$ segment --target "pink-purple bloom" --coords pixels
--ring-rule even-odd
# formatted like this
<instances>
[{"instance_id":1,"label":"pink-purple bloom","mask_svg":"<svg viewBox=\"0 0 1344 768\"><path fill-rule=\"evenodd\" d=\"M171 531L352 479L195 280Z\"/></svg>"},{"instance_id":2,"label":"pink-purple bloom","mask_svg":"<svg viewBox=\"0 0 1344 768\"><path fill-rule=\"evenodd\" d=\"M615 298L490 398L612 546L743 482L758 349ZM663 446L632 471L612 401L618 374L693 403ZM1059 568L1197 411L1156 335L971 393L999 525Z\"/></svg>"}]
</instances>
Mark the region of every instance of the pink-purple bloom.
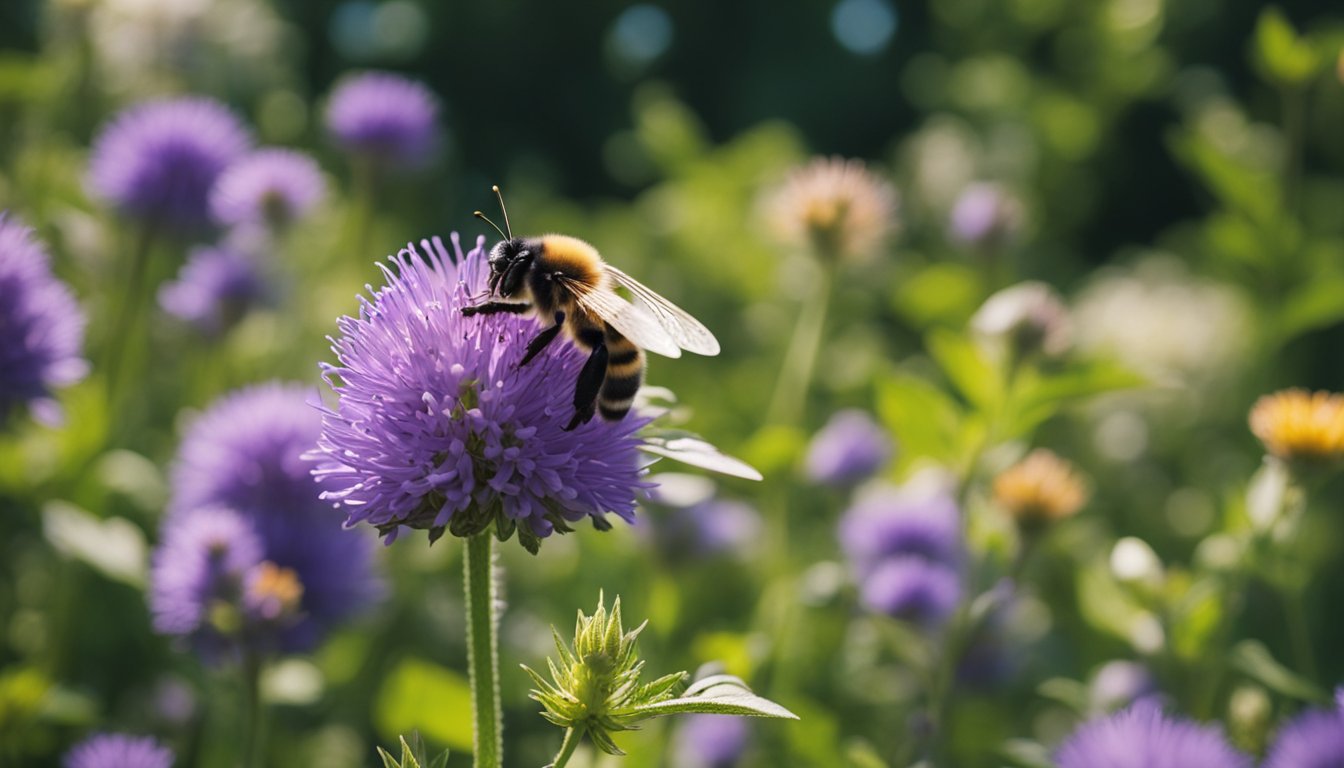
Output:
<instances>
[{"instance_id":1,"label":"pink-purple bloom","mask_svg":"<svg viewBox=\"0 0 1344 768\"><path fill-rule=\"evenodd\" d=\"M653 523L657 547L670 558L681 558L689 556L706 558L744 552L760 539L762 528L761 516L755 508L744 502L718 498L712 498L684 508L665 510Z\"/></svg>"},{"instance_id":2,"label":"pink-purple bloom","mask_svg":"<svg viewBox=\"0 0 1344 768\"><path fill-rule=\"evenodd\" d=\"M1021 227L1023 218L1020 203L999 184L988 182L979 182L966 187L956 201L950 216L950 233L953 239L966 244L989 247L1000 245L1014 237Z\"/></svg>"},{"instance_id":3,"label":"pink-purple bloom","mask_svg":"<svg viewBox=\"0 0 1344 768\"><path fill-rule=\"evenodd\" d=\"M1183 718L1166 716L1157 701L1145 699L1115 714L1087 722L1074 732L1060 747L1056 755L1057 768L1251 768L1251 759L1231 746L1222 731L1217 726L1205 726Z\"/></svg>"},{"instance_id":4,"label":"pink-purple bloom","mask_svg":"<svg viewBox=\"0 0 1344 768\"><path fill-rule=\"evenodd\" d=\"M229 227L262 227L280 229L307 215L326 195L326 183L318 165L312 157L297 151L278 148L263 148L254 152L227 168L215 183L210 196L210 209L216 223Z\"/></svg>"},{"instance_id":5,"label":"pink-purple bloom","mask_svg":"<svg viewBox=\"0 0 1344 768\"><path fill-rule=\"evenodd\" d=\"M805 457L805 471L810 480L828 485L845 486L868 478L889 461L894 453L893 443L887 432L864 411L856 409L838 411L813 438Z\"/></svg>"},{"instance_id":6,"label":"pink-purple bloom","mask_svg":"<svg viewBox=\"0 0 1344 768\"><path fill-rule=\"evenodd\" d=\"M345 79L336 86L329 99L325 116L327 130L342 149L377 165L413 169L425 166L431 158L438 139L439 102L432 92L421 83L395 74L383 72L365 72Z\"/></svg>"},{"instance_id":7,"label":"pink-purple bloom","mask_svg":"<svg viewBox=\"0 0 1344 768\"><path fill-rule=\"evenodd\" d=\"M63 768L170 768L174 760L172 751L157 742L154 738L146 736L134 736L116 733L101 733L93 735L76 745L64 756Z\"/></svg>"},{"instance_id":8,"label":"pink-purple bloom","mask_svg":"<svg viewBox=\"0 0 1344 768\"><path fill-rule=\"evenodd\" d=\"M18 409L25 406L40 420L50 423L59 420L60 412L52 396L54 389L76 383L88 373L88 364L81 356L86 318L70 289L52 274L46 249L35 237L32 230L5 213L0 212L0 330L0 426Z\"/></svg>"},{"instance_id":9,"label":"pink-purple bloom","mask_svg":"<svg viewBox=\"0 0 1344 768\"><path fill-rule=\"evenodd\" d=\"M1265 761L1264 768L1344 768L1344 692L1337 696L1336 706L1329 709L1311 709L1294 718L1281 728Z\"/></svg>"},{"instance_id":10,"label":"pink-purple bloom","mask_svg":"<svg viewBox=\"0 0 1344 768\"><path fill-rule=\"evenodd\" d=\"M209 194L223 169L245 154L251 142L248 131L232 111L217 101L202 96L149 101L128 108L115 117L94 140L87 179L91 193L114 206L122 214L151 226L178 231L196 231L210 225Z\"/></svg>"},{"instance_id":11,"label":"pink-purple bloom","mask_svg":"<svg viewBox=\"0 0 1344 768\"><path fill-rule=\"evenodd\" d=\"M177 278L160 286L158 296L160 306L170 315L189 324L207 336L218 336L240 321L249 309L264 299L268 286L259 266L253 258L239 249L226 245L193 248Z\"/></svg>"},{"instance_id":12,"label":"pink-purple bloom","mask_svg":"<svg viewBox=\"0 0 1344 768\"><path fill-rule=\"evenodd\" d=\"M729 768L737 764L750 739L751 727L749 718L710 714L691 714L680 720L675 736L672 753L672 765L676 768Z\"/></svg>"},{"instance_id":13,"label":"pink-purple bloom","mask_svg":"<svg viewBox=\"0 0 1344 768\"><path fill-rule=\"evenodd\" d=\"M573 388L586 357L572 344L558 341L521 367L527 344L541 329L533 320L504 314L466 318L461 312L484 288L487 269L483 238L464 256L456 235L452 236L453 258L438 238L406 247L383 268L386 285L362 300L359 316L340 318L332 349L339 362L324 367L324 376L338 397L335 407L325 413L314 474L323 481L326 498L347 512L347 526L366 521L392 540L402 526L467 537L494 525L505 535L516 529L523 544L534 551L542 538L585 518L606 529L608 512L632 522L638 495L645 487L638 432L648 421L635 413L620 421L593 420L570 432L564 429L573 412Z\"/></svg>"}]
</instances>

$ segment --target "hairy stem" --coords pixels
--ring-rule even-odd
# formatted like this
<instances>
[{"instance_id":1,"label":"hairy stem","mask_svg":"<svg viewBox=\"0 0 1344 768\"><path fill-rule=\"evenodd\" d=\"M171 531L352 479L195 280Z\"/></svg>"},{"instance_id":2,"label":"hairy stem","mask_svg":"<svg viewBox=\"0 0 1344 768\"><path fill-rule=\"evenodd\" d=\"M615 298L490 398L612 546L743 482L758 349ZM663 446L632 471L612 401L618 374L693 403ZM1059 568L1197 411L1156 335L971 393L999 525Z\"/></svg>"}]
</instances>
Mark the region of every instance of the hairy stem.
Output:
<instances>
[{"instance_id":1,"label":"hairy stem","mask_svg":"<svg viewBox=\"0 0 1344 768\"><path fill-rule=\"evenodd\" d=\"M555 758L547 768L564 768L575 751L583 735L583 729L571 727L566 730L561 747Z\"/></svg>"},{"instance_id":2,"label":"hairy stem","mask_svg":"<svg viewBox=\"0 0 1344 768\"><path fill-rule=\"evenodd\" d=\"M490 531L486 530L467 539L464 573L468 639L468 657L472 695L474 756L476 768L499 768L502 764L502 733L499 694L496 600L496 586L492 571L495 545Z\"/></svg>"}]
</instances>

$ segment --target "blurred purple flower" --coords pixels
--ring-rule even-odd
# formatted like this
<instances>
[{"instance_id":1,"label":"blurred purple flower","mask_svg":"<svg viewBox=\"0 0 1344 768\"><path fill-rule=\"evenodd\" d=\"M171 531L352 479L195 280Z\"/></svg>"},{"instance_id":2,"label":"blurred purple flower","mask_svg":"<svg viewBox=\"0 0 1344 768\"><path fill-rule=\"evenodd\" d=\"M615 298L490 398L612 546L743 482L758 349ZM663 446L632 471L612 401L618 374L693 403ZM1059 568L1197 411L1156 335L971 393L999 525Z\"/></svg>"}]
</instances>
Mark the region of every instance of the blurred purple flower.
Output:
<instances>
[{"instance_id":1,"label":"blurred purple flower","mask_svg":"<svg viewBox=\"0 0 1344 768\"><path fill-rule=\"evenodd\" d=\"M64 768L170 768L174 760L172 751L161 745L152 737L140 737L114 733L101 733L93 735L76 745L64 756Z\"/></svg>"},{"instance_id":2,"label":"blurred purple flower","mask_svg":"<svg viewBox=\"0 0 1344 768\"><path fill-rule=\"evenodd\" d=\"M1158 693L1157 684L1147 666L1141 663L1127 660L1113 660L1103 665L1094 672L1089 688L1092 707L1097 710L1107 711L1126 706L1140 699Z\"/></svg>"},{"instance_id":3,"label":"blurred purple flower","mask_svg":"<svg viewBox=\"0 0 1344 768\"><path fill-rule=\"evenodd\" d=\"M747 718L725 715L703 714L691 714L682 719L677 729L672 750L672 765L676 768L730 768L735 765L747 746L750 736L750 724Z\"/></svg>"},{"instance_id":4,"label":"blurred purple flower","mask_svg":"<svg viewBox=\"0 0 1344 768\"><path fill-rule=\"evenodd\" d=\"M742 552L758 541L762 528L760 514L753 506L742 502L715 498L685 508L668 510L654 521L654 533L659 548L672 559L688 556L711 557Z\"/></svg>"},{"instance_id":5,"label":"blurred purple flower","mask_svg":"<svg viewBox=\"0 0 1344 768\"><path fill-rule=\"evenodd\" d=\"M315 644L325 629L364 609L380 592L380 585L372 570L373 542L343 528L322 499L303 455L316 445L322 418L314 404L317 392L302 386L270 383L239 390L217 401L189 427L181 444L172 472L172 494L169 504L170 518L205 507L222 506L236 511L251 525L262 545L261 559L274 565L262 585L268 590L256 607L264 612L272 598L285 598L297 587L301 592L301 619L285 629L280 645L283 650L299 650ZM251 572L245 587L258 585L256 574Z\"/></svg>"},{"instance_id":6,"label":"blurred purple flower","mask_svg":"<svg viewBox=\"0 0 1344 768\"><path fill-rule=\"evenodd\" d=\"M20 406L27 406L39 420L49 423L60 421L60 410L52 397L52 390L80 381L88 373L88 363L80 357L86 320L84 313L67 286L51 274L48 253L30 229L4 212L0 212L0 330L0 427Z\"/></svg>"},{"instance_id":7,"label":"blurred purple flower","mask_svg":"<svg viewBox=\"0 0 1344 768\"><path fill-rule=\"evenodd\" d=\"M437 141L439 103L433 93L421 83L394 74L382 72L367 72L343 79L332 92L325 114L326 127L341 148L376 164L412 169L427 165Z\"/></svg>"},{"instance_id":8,"label":"blurred purple flower","mask_svg":"<svg viewBox=\"0 0 1344 768\"><path fill-rule=\"evenodd\" d=\"M1157 702L1145 699L1116 714L1086 722L1059 747L1055 760L1060 768L1251 768L1251 759L1231 746L1220 729L1213 726L1204 726L1189 720L1165 716Z\"/></svg>"},{"instance_id":9,"label":"blurred purple flower","mask_svg":"<svg viewBox=\"0 0 1344 768\"><path fill-rule=\"evenodd\" d=\"M914 555L955 568L960 564L962 545L960 517L955 500L942 488L934 490L885 486L865 494L841 519L839 533L842 546L861 579L865 578L887 559L895 556Z\"/></svg>"},{"instance_id":10,"label":"blurred purple flower","mask_svg":"<svg viewBox=\"0 0 1344 768\"><path fill-rule=\"evenodd\" d=\"M167 313L187 323L206 336L218 336L233 327L251 307L264 299L268 287L258 265L248 254L227 245L192 248L176 280L162 284L158 291L159 304Z\"/></svg>"},{"instance_id":11,"label":"blurred purple flower","mask_svg":"<svg viewBox=\"0 0 1344 768\"><path fill-rule=\"evenodd\" d=\"M961 596L960 576L956 569L920 556L897 556L883 559L860 583L861 600L868 609L891 616L927 626L938 626L955 612Z\"/></svg>"},{"instance_id":12,"label":"blurred purple flower","mask_svg":"<svg viewBox=\"0 0 1344 768\"><path fill-rule=\"evenodd\" d=\"M843 486L864 480L880 469L890 460L894 452L893 442L885 430L873 421L864 410L851 409L837 412L813 438L805 459L805 473L812 481L830 485Z\"/></svg>"},{"instance_id":13,"label":"blurred purple flower","mask_svg":"<svg viewBox=\"0 0 1344 768\"><path fill-rule=\"evenodd\" d=\"M955 203L951 213L949 226L952 239L965 244L990 247L1000 245L1016 236L1022 225L1023 215L1020 202L1008 193L1001 185L988 182L981 182L967 185Z\"/></svg>"},{"instance_id":14,"label":"blurred purple flower","mask_svg":"<svg viewBox=\"0 0 1344 768\"><path fill-rule=\"evenodd\" d=\"M618 422L596 419L570 432L563 429L573 410L572 391L585 357L572 343L553 343L523 368L518 364L539 326L532 320L507 314L465 318L460 310L483 289L487 266L482 237L465 257L454 234L457 267L438 238L422 242L423 255L408 245L383 270L388 284L364 301L358 317L341 317L333 347L339 364L324 367L324 375L338 397L337 407L325 415L314 474L324 481L325 497L347 510L347 525L368 521L392 540L402 526L467 536L496 523L518 526L521 542L532 550L555 529L589 517L598 528L608 527L607 512L633 521L637 494L645 487L637 433L648 421L634 414Z\"/></svg>"},{"instance_id":15,"label":"blurred purple flower","mask_svg":"<svg viewBox=\"0 0 1344 768\"><path fill-rule=\"evenodd\" d=\"M210 209L215 222L228 227L259 226L281 229L310 212L326 195L326 184L316 160L307 155L290 149L264 148L254 152L226 169L215 183L210 195Z\"/></svg>"},{"instance_id":16,"label":"blurred purple flower","mask_svg":"<svg viewBox=\"0 0 1344 768\"><path fill-rule=\"evenodd\" d=\"M1339 768L1344 765L1344 699L1344 692L1337 693L1336 707L1332 709L1315 709L1304 712L1286 724L1279 732L1264 764L1264 768Z\"/></svg>"},{"instance_id":17,"label":"blurred purple flower","mask_svg":"<svg viewBox=\"0 0 1344 768\"><path fill-rule=\"evenodd\" d=\"M209 98L192 97L145 102L128 108L115 117L93 141L87 182L93 194L114 206L120 213L148 224L179 231L196 231L210 224L208 200L211 189L223 170L247 151L251 140L244 126L227 107Z\"/></svg>"}]
</instances>

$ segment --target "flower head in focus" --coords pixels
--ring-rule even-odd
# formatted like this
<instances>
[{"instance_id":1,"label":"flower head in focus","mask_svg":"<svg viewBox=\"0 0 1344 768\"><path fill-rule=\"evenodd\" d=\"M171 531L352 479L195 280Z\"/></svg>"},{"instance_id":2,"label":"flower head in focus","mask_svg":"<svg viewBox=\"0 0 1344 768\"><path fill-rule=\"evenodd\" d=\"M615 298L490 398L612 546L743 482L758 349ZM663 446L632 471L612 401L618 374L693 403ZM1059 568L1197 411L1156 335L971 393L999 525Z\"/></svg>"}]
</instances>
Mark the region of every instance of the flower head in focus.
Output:
<instances>
[{"instance_id":1,"label":"flower head in focus","mask_svg":"<svg viewBox=\"0 0 1344 768\"><path fill-rule=\"evenodd\" d=\"M1311 709L1297 716L1281 728L1266 758L1263 768L1335 768L1344 765L1344 702L1338 694L1336 706L1330 709Z\"/></svg>"},{"instance_id":2,"label":"flower head in focus","mask_svg":"<svg viewBox=\"0 0 1344 768\"><path fill-rule=\"evenodd\" d=\"M891 185L869 170L861 161L836 157L818 158L794 171L766 202L767 215L781 240L795 246L811 249L822 258L837 261L867 262L871 259L895 226L897 194Z\"/></svg>"},{"instance_id":3,"label":"flower head in focus","mask_svg":"<svg viewBox=\"0 0 1344 768\"><path fill-rule=\"evenodd\" d=\"M0 427L19 407L27 406L38 419L50 423L59 420L60 411L52 397L54 388L67 386L80 380L88 373L88 365L81 355L86 318L70 289L51 273L48 254L31 229L0 211L0 330Z\"/></svg>"},{"instance_id":4,"label":"flower head in focus","mask_svg":"<svg viewBox=\"0 0 1344 768\"><path fill-rule=\"evenodd\" d=\"M999 184L988 182L978 182L967 186L958 197L950 214L949 233L954 240L965 244L989 248L997 247L1012 240L1020 231L1023 223L1023 213L1021 203Z\"/></svg>"},{"instance_id":5,"label":"flower head in focus","mask_svg":"<svg viewBox=\"0 0 1344 768\"><path fill-rule=\"evenodd\" d=\"M746 718L707 714L695 714L686 716L676 730L672 750L672 767L677 768L730 768L736 764L748 745L751 733L751 723Z\"/></svg>"},{"instance_id":6,"label":"flower head in focus","mask_svg":"<svg viewBox=\"0 0 1344 768\"><path fill-rule=\"evenodd\" d=\"M176 280L161 284L158 294L159 305L169 314L187 323L205 336L219 336L237 324L252 306L260 302L265 296L268 286L255 260L242 251L227 245L195 248L191 251Z\"/></svg>"},{"instance_id":7,"label":"flower head in focus","mask_svg":"<svg viewBox=\"0 0 1344 768\"><path fill-rule=\"evenodd\" d=\"M872 417L862 410L850 409L836 412L815 435L808 448L804 464L806 475L815 482L836 486L847 486L866 479L880 469L892 458L894 451L893 441L884 429L873 421Z\"/></svg>"},{"instance_id":8,"label":"flower head in focus","mask_svg":"<svg viewBox=\"0 0 1344 768\"><path fill-rule=\"evenodd\" d=\"M1046 283L1035 281L1025 281L991 295L970 320L970 327L978 337L994 347L1002 349L1011 361L1021 360L1036 354L1052 357L1057 357L1067 352L1072 343L1072 325L1068 310L1056 291Z\"/></svg>"},{"instance_id":9,"label":"flower head in focus","mask_svg":"<svg viewBox=\"0 0 1344 768\"><path fill-rule=\"evenodd\" d=\"M1268 453L1290 464L1309 466L1326 466L1338 464L1344 457L1344 395L1324 391L1312 392L1303 389L1293 388L1263 396L1253 406L1249 419L1251 430L1264 445Z\"/></svg>"},{"instance_id":10,"label":"flower head in focus","mask_svg":"<svg viewBox=\"0 0 1344 768\"><path fill-rule=\"evenodd\" d=\"M325 122L328 131L342 149L375 165L417 170L427 164L438 139L439 101L422 83L398 75L382 72L367 72L343 79L332 92L325 113Z\"/></svg>"},{"instance_id":11,"label":"flower head in focus","mask_svg":"<svg viewBox=\"0 0 1344 768\"><path fill-rule=\"evenodd\" d=\"M265 148L254 152L226 169L215 183L210 195L210 209L215 222L228 227L265 227L273 231L283 229L312 210L326 195L326 183L315 160L306 154L289 149Z\"/></svg>"},{"instance_id":12,"label":"flower head in focus","mask_svg":"<svg viewBox=\"0 0 1344 768\"><path fill-rule=\"evenodd\" d=\"M250 145L249 133L230 109L209 98L189 97L145 102L126 109L105 126L94 141L88 173L89 190L123 214L146 225L182 232L197 231L210 225L209 194L223 170L245 153Z\"/></svg>"},{"instance_id":13,"label":"flower head in focus","mask_svg":"<svg viewBox=\"0 0 1344 768\"><path fill-rule=\"evenodd\" d=\"M508 315L465 317L460 310L483 289L487 268L483 238L464 256L454 235L455 261L437 238L422 243L423 253L408 245L383 269L387 284L364 301L359 316L338 320L340 335L332 342L337 364L324 367L324 376L338 397L334 408L325 412L315 472L327 489L323 496L347 511L347 526L366 521L392 540L401 527L431 530L431 541L446 531L465 538L493 526L503 539L517 530L521 544L535 552L542 538L585 518L605 529L607 512L632 521L637 496L645 487L637 433L648 421L634 413L619 421L594 420L570 432L563 429L573 409L572 391L585 356L568 342L550 345L525 366L519 366L528 343L539 332L534 320Z\"/></svg>"},{"instance_id":14,"label":"flower head in focus","mask_svg":"<svg viewBox=\"0 0 1344 768\"><path fill-rule=\"evenodd\" d=\"M1116 714L1090 721L1079 728L1061 745L1056 755L1056 764L1061 768L1223 768L1252 768L1251 759L1231 746L1220 729L1165 715L1157 702L1147 698Z\"/></svg>"},{"instance_id":15,"label":"flower head in focus","mask_svg":"<svg viewBox=\"0 0 1344 768\"><path fill-rule=\"evenodd\" d=\"M1087 503L1090 493L1087 483L1073 465L1046 449L1036 449L1020 462L1000 473L992 483L995 502L1021 525L1031 527L1043 525L1075 515Z\"/></svg>"},{"instance_id":16,"label":"flower head in focus","mask_svg":"<svg viewBox=\"0 0 1344 768\"><path fill-rule=\"evenodd\" d=\"M171 768L174 758L172 751L158 743L153 737L139 737L116 733L100 733L89 737L76 745L64 756L63 768Z\"/></svg>"}]
</instances>

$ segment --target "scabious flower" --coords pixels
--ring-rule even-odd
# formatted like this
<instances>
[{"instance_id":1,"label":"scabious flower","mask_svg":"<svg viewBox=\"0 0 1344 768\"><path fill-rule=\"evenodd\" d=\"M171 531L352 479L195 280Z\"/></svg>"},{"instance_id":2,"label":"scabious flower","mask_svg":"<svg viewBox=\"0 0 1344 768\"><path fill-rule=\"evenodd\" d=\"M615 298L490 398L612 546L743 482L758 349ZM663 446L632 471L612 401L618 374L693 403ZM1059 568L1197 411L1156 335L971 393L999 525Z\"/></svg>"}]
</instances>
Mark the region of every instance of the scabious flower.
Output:
<instances>
[{"instance_id":1,"label":"scabious flower","mask_svg":"<svg viewBox=\"0 0 1344 768\"><path fill-rule=\"evenodd\" d=\"M282 229L310 212L326 195L326 183L315 160L306 154L292 150L276 148L265 148L254 152L226 169L215 183L210 195L210 209L215 222L228 227L266 227L273 230Z\"/></svg>"},{"instance_id":2,"label":"scabious flower","mask_svg":"<svg viewBox=\"0 0 1344 768\"><path fill-rule=\"evenodd\" d=\"M1250 429L1264 445L1267 452L1280 459L1292 463L1321 466L1335 464L1344 458L1344 395L1324 391L1312 392L1302 389L1294 388L1263 396L1256 402L1250 413Z\"/></svg>"},{"instance_id":3,"label":"scabious flower","mask_svg":"<svg viewBox=\"0 0 1344 768\"><path fill-rule=\"evenodd\" d=\"M432 538L446 530L467 537L496 524L505 534L517 529L524 545L534 550L540 538L587 517L599 528L608 527L607 512L632 521L637 495L644 487L637 432L648 420L633 413L620 421L593 420L572 431L563 430L573 412L572 392L586 356L570 343L554 342L525 366L519 366L527 344L540 330L535 321L510 315L464 317L461 309L483 290L487 267L483 239L465 256L454 234L455 264L438 238L402 250L383 271L388 284L364 300L359 317L342 317L333 349L339 363L324 368L324 376L338 397L335 408L325 412L314 474L324 482L324 497L346 510L348 527L366 521L392 540L401 527L430 529Z\"/></svg>"},{"instance_id":4,"label":"scabious flower","mask_svg":"<svg viewBox=\"0 0 1344 768\"><path fill-rule=\"evenodd\" d=\"M1020 360L1038 354L1048 357L1058 357L1067 351L1072 343L1072 324L1068 310L1056 291L1050 285L1037 281L1026 281L994 293L977 311L970 321L971 330L990 348L1003 352L1012 360Z\"/></svg>"},{"instance_id":5,"label":"scabious flower","mask_svg":"<svg viewBox=\"0 0 1344 768\"><path fill-rule=\"evenodd\" d=\"M908 486L904 488L884 487L870 491L841 518L839 536L858 582L862 602L872 610L930 626L938 625L952 614L961 596L960 567L962 548L959 514L955 502L945 488L924 489Z\"/></svg>"},{"instance_id":6,"label":"scabious flower","mask_svg":"<svg viewBox=\"0 0 1344 768\"><path fill-rule=\"evenodd\" d=\"M86 319L69 288L51 274L48 253L30 229L5 213L0 212L0 331L0 423L0 427L20 406L27 406L39 419L50 423L59 420L60 411L52 397L53 390L80 381L88 372L87 362L80 357Z\"/></svg>"},{"instance_id":7,"label":"scabious flower","mask_svg":"<svg viewBox=\"0 0 1344 768\"><path fill-rule=\"evenodd\" d=\"M267 284L255 260L242 251L227 245L193 248L175 281L165 282L158 291L159 305L169 314L189 324L206 336L218 336L233 327L253 305L259 303L266 294Z\"/></svg>"},{"instance_id":8,"label":"scabious flower","mask_svg":"<svg viewBox=\"0 0 1344 768\"><path fill-rule=\"evenodd\" d=\"M89 189L98 197L114 206L118 211L149 226L163 227L177 231L196 231L210 224L209 193L222 171L247 151L251 141L246 129L230 109L209 98L191 97L144 102L126 109L105 126L94 141L88 174Z\"/></svg>"},{"instance_id":9,"label":"scabious flower","mask_svg":"<svg viewBox=\"0 0 1344 768\"><path fill-rule=\"evenodd\" d=\"M1251 768L1250 758L1234 749L1218 728L1164 715L1159 704L1152 700L1143 700L1116 714L1090 721L1082 726L1062 744L1056 756L1056 764L1061 768Z\"/></svg>"},{"instance_id":10,"label":"scabious flower","mask_svg":"<svg viewBox=\"0 0 1344 768\"><path fill-rule=\"evenodd\" d=\"M677 729L672 750L672 765L676 768L730 768L735 765L748 745L751 729L749 720L742 717L706 714L692 714L683 718Z\"/></svg>"},{"instance_id":11,"label":"scabious flower","mask_svg":"<svg viewBox=\"0 0 1344 768\"><path fill-rule=\"evenodd\" d=\"M1077 513L1086 503L1090 494L1087 483L1073 465L1046 449L1036 449L1020 462L1000 473L993 481L993 492L996 503L1020 524L1026 527L1039 526L1069 517Z\"/></svg>"},{"instance_id":12,"label":"scabious flower","mask_svg":"<svg viewBox=\"0 0 1344 768\"><path fill-rule=\"evenodd\" d=\"M319 496L321 489L313 481L304 454L315 447L323 418L312 403L317 393L302 386L271 383L238 390L215 403L187 429L174 464L168 523L202 508L221 507L234 511L253 531L261 545L261 554L246 572L236 597L245 610L263 618L268 614L297 616L283 627L277 642L282 650L300 650L315 644L326 629L365 608L381 588L372 571L372 541L343 529Z\"/></svg>"},{"instance_id":13,"label":"scabious flower","mask_svg":"<svg viewBox=\"0 0 1344 768\"><path fill-rule=\"evenodd\" d=\"M382 72L367 72L344 79L332 92L325 114L326 129L342 149L377 165L414 169L426 166L437 141L439 103L433 93L421 83L394 74Z\"/></svg>"},{"instance_id":14,"label":"scabious flower","mask_svg":"<svg viewBox=\"0 0 1344 768\"><path fill-rule=\"evenodd\" d=\"M869 170L861 161L837 157L819 158L794 171L766 202L766 214L781 240L797 247L809 248L822 257L839 261L865 262L872 258L881 244L894 229L897 194L891 185Z\"/></svg>"},{"instance_id":15,"label":"scabious flower","mask_svg":"<svg viewBox=\"0 0 1344 768\"><path fill-rule=\"evenodd\" d=\"M893 442L885 430L874 422L866 412L858 409L849 409L836 412L814 436L808 448L804 463L805 474L811 481L836 486L846 486L868 478L890 460L894 452Z\"/></svg>"},{"instance_id":16,"label":"scabious flower","mask_svg":"<svg viewBox=\"0 0 1344 768\"><path fill-rule=\"evenodd\" d=\"M1337 696L1337 705L1331 709L1315 709L1306 711L1286 724L1278 734L1264 764L1264 768L1339 768L1344 765L1344 697Z\"/></svg>"},{"instance_id":17,"label":"scabious flower","mask_svg":"<svg viewBox=\"0 0 1344 768\"><path fill-rule=\"evenodd\" d=\"M161 745L152 737L139 737L115 733L100 733L92 736L79 743L66 754L63 762L64 768L170 768L174 760L172 751Z\"/></svg>"},{"instance_id":18,"label":"scabious flower","mask_svg":"<svg viewBox=\"0 0 1344 768\"><path fill-rule=\"evenodd\" d=\"M988 182L978 182L966 186L957 199L950 214L949 233L952 239L965 244L983 247L996 247L1013 239L1022 228L1023 212L1020 202L999 184Z\"/></svg>"}]
</instances>

